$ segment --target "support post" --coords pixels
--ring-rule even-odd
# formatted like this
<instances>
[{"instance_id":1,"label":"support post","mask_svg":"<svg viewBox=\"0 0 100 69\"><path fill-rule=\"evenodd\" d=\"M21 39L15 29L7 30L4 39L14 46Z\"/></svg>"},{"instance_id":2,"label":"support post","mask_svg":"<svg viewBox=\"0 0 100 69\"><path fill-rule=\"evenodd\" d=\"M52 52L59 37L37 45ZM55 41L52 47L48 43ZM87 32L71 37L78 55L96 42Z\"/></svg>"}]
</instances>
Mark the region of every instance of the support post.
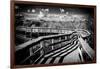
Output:
<instances>
[{"instance_id":1,"label":"support post","mask_svg":"<svg viewBox=\"0 0 100 69\"><path fill-rule=\"evenodd\" d=\"M78 50L81 58L81 62L85 62L84 61L81 49L78 47Z\"/></svg>"},{"instance_id":2,"label":"support post","mask_svg":"<svg viewBox=\"0 0 100 69\"><path fill-rule=\"evenodd\" d=\"M65 36L65 41L67 38L67 36Z\"/></svg>"},{"instance_id":3,"label":"support post","mask_svg":"<svg viewBox=\"0 0 100 69\"><path fill-rule=\"evenodd\" d=\"M54 39L50 39L52 40L52 44L54 43ZM52 50L54 50L54 46L52 45Z\"/></svg>"}]
</instances>

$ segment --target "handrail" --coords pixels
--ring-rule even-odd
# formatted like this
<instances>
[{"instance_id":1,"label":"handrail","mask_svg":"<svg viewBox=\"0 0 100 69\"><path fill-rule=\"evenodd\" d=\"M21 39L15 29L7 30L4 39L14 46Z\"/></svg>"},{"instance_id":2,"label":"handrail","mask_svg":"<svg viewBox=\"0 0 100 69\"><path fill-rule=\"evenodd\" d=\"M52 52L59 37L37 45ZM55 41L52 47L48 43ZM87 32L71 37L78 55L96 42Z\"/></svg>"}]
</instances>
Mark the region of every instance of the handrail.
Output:
<instances>
[{"instance_id":1,"label":"handrail","mask_svg":"<svg viewBox=\"0 0 100 69\"><path fill-rule=\"evenodd\" d=\"M49 29L62 30L70 30L66 28L56 28L44 27L30 27L20 26L16 28L16 30L20 30L20 28L24 28L37 29Z\"/></svg>"},{"instance_id":2,"label":"handrail","mask_svg":"<svg viewBox=\"0 0 100 69\"><path fill-rule=\"evenodd\" d=\"M46 32L50 33L48 32L57 33L65 33L66 35L66 31L68 33L72 33L70 32L74 31L66 28L56 28L44 27L31 27L25 26L27 27L23 26L18 26L20 27L16 27L17 32L18 31L21 31L32 32L30 33L35 32Z\"/></svg>"},{"instance_id":3,"label":"handrail","mask_svg":"<svg viewBox=\"0 0 100 69\"><path fill-rule=\"evenodd\" d=\"M34 52L34 53L27 57L23 60L20 62L22 64L27 61L32 57L39 51L42 50L43 46L39 46L41 47ZM58 43L65 42L67 40L63 40L49 45L47 46L51 46L54 45ZM45 54L43 53L41 54L40 55L33 63L37 62L38 60L39 59ZM47 37L46 36L42 39L47 38L50 37L50 38L52 37L54 36L49 37L51 36L47 36ZM74 36L72 37L71 35L72 39ZM62 36L61 34L60 36ZM28 49L29 49L29 48L28 47Z\"/></svg>"},{"instance_id":4,"label":"handrail","mask_svg":"<svg viewBox=\"0 0 100 69\"><path fill-rule=\"evenodd\" d=\"M95 52L94 51L89 45L89 44L80 37L81 38L78 38L82 46L82 48L88 55L92 60L94 57Z\"/></svg>"},{"instance_id":5,"label":"handrail","mask_svg":"<svg viewBox=\"0 0 100 69\"><path fill-rule=\"evenodd\" d=\"M43 52L33 63L37 62L44 54Z\"/></svg>"},{"instance_id":6,"label":"handrail","mask_svg":"<svg viewBox=\"0 0 100 69\"><path fill-rule=\"evenodd\" d=\"M21 50L25 48L29 48L33 46L30 45L34 44L34 45L44 39L48 39L58 37L69 35L74 34L72 33L76 33L77 32L73 32L70 34L64 34L52 35L39 37L37 39L33 39L20 45L16 46L15 51L17 51Z\"/></svg>"},{"instance_id":7,"label":"handrail","mask_svg":"<svg viewBox=\"0 0 100 69\"><path fill-rule=\"evenodd\" d=\"M35 51L33 54L25 58L24 60L23 59L21 63L23 63L30 59L32 56L34 56L37 52L43 49L43 45L41 44L42 42L41 41L43 40L46 40L46 39L53 39L53 38L57 38L57 37L69 36L70 35L70 38L73 38L74 36L73 35L79 34L78 36L78 41L81 43L82 49L87 53L92 60L94 58L94 54L95 54L94 50L90 47L86 41L84 41L80 35L82 35L76 32L73 32L69 34L57 34L57 35L48 35L48 36L42 36L42 37L39 37L37 39L32 39L33 40L28 41L20 45L16 46L16 48L15 48L16 50L15 50L16 52L24 49L28 49L37 45L36 44L40 43L40 48ZM58 44L63 42L67 40L62 40L57 42L55 42L48 45L48 46L52 46L56 44ZM38 56L38 58L33 62L32 63L34 63L38 61L38 59L40 59L45 54L43 53ZM82 55L80 48L79 51L82 58L82 61L84 61L84 59ZM79 37L80 36L80 37ZM40 42L41 42L41 43Z\"/></svg>"},{"instance_id":8,"label":"handrail","mask_svg":"<svg viewBox=\"0 0 100 69\"><path fill-rule=\"evenodd\" d=\"M36 53L42 49L43 48L40 48L34 52L31 56L29 56L21 62L21 64L28 60L30 58L34 55L36 54L34 53Z\"/></svg>"}]
</instances>

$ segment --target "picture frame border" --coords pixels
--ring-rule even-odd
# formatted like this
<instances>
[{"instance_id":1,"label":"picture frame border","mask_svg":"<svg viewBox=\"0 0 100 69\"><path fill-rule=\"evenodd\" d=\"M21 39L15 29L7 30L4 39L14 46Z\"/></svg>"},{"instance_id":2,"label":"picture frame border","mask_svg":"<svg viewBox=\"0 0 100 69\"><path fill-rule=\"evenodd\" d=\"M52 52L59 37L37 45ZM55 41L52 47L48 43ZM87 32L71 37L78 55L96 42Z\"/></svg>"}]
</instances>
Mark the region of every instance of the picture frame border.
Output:
<instances>
[{"instance_id":1,"label":"picture frame border","mask_svg":"<svg viewBox=\"0 0 100 69\"><path fill-rule=\"evenodd\" d=\"M89 64L96 63L96 6L94 5L87 5L75 4L71 4L57 3L42 2L27 1L11 1L10 4L10 15L11 13L10 18L11 22L10 23L10 50L11 48L10 53L10 67L13 68L23 68L32 67L36 67L51 66L66 65L70 65L83 64ZM28 4L37 5L44 6L48 6L52 7L50 6L59 7L69 7L78 8L76 7L81 8L93 8L94 10L94 15L93 13L94 18L93 23L93 27L94 29L93 30L94 34L93 32L94 36L93 34L94 44L95 57L93 61L94 62L90 62L78 63L69 63L55 64L44 64L34 65L36 64L30 65L15 65L15 41L14 34L15 36L14 26L15 16L14 18L15 13L14 10L15 4Z\"/></svg>"}]
</instances>

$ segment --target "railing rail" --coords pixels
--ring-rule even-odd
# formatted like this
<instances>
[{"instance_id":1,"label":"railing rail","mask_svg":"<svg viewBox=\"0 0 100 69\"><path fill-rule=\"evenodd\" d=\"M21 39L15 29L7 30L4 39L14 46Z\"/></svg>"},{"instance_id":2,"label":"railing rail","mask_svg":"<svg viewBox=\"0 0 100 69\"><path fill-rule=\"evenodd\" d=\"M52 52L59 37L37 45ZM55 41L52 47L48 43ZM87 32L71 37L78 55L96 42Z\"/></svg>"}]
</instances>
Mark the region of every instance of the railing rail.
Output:
<instances>
[{"instance_id":1,"label":"railing rail","mask_svg":"<svg viewBox=\"0 0 100 69\"><path fill-rule=\"evenodd\" d=\"M20 26L15 29L19 31L34 32L43 32L41 33L46 32L47 32L50 33L48 32L55 33L70 33L74 30L72 30L65 28L54 28L42 27L30 27Z\"/></svg>"},{"instance_id":2,"label":"railing rail","mask_svg":"<svg viewBox=\"0 0 100 69\"><path fill-rule=\"evenodd\" d=\"M32 55L29 56L21 62L21 64L25 62L31 58L33 56L39 51L43 48L39 48L39 49L35 51ZM43 55L42 53L41 55Z\"/></svg>"},{"instance_id":3,"label":"railing rail","mask_svg":"<svg viewBox=\"0 0 100 69\"><path fill-rule=\"evenodd\" d=\"M93 60L95 56L94 57L95 52L94 51L89 45L89 44L80 37L81 38L78 38L81 44L83 50L87 53L89 57Z\"/></svg>"},{"instance_id":4,"label":"railing rail","mask_svg":"<svg viewBox=\"0 0 100 69\"><path fill-rule=\"evenodd\" d=\"M16 53L19 54L20 54L20 50L21 51L29 50L30 53L30 48L37 47L38 44L39 48L30 55L25 58L21 60L20 64L22 64L27 61L31 61L29 59L33 57L35 55L36 55L37 52L42 51L43 51L45 52L44 53L42 52L40 56L38 56L37 60L36 58L35 61L33 63L37 61L38 61L38 59L40 59L46 52L45 53L46 50L45 51L42 49L44 49L43 46L44 48L43 43L43 41L47 40L51 40L56 38L67 37L66 39L62 40L60 38L60 41L54 42L54 39L51 43L51 44L47 45L48 47L52 47L56 45L56 44L60 44L66 41L69 41L67 40L69 35L70 40L72 37L75 41L74 36L71 35L75 35L76 32L72 32L71 34L62 34L52 35L40 37L36 39L31 40L20 45L16 46ZM51 50L53 50L52 48ZM76 38L76 37L75 36L75 38ZM45 42L44 41L44 43L45 43ZM52 42L53 42L54 43L52 43Z\"/></svg>"},{"instance_id":5,"label":"railing rail","mask_svg":"<svg viewBox=\"0 0 100 69\"><path fill-rule=\"evenodd\" d=\"M37 39L33 39L20 45L16 46L15 50L16 48L16 52L17 51L21 50L25 48L29 48L33 46L30 45L35 45L41 41L45 39L49 39L57 37L66 36L70 35L74 33L75 33L77 32L73 32L70 34L64 34L52 35L39 37Z\"/></svg>"},{"instance_id":6,"label":"railing rail","mask_svg":"<svg viewBox=\"0 0 100 69\"><path fill-rule=\"evenodd\" d=\"M56 38L60 38L60 41L54 42L54 40L50 42L52 43L46 46L51 47L52 47L52 51L53 50L53 46L57 44L60 44L66 41L67 38L63 40L61 40L61 37L64 37L62 36L67 37L69 36L70 39L73 39L75 37L76 39L76 37L72 35L77 35L77 38L81 45L82 45L82 49L84 49L87 54L88 54L91 59L95 58L94 57L94 52L92 48L81 38L83 37L79 37L78 33L77 32L73 32L69 34L61 34L53 35L38 37L37 39L33 39L20 45L16 46L16 53L22 50L29 49L37 46L37 44L39 44L39 48L30 55L24 59L20 62L22 64L27 61L32 57L35 55L36 55L37 52L42 51L42 54L41 52L39 57L38 55L38 57L35 61L34 59L34 62L31 63L33 63L37 62L44 54L45 56L45 52L43 52L44 50L43 49L44 45L43 47L43 41L45 40L49 40L47 39L51 40ZM83 58L81 50L79 48L79 52L82 58L82 63L84 60L84 58ZM30 50L29 51L30 53Z\"/></svg>"}]
</instances>

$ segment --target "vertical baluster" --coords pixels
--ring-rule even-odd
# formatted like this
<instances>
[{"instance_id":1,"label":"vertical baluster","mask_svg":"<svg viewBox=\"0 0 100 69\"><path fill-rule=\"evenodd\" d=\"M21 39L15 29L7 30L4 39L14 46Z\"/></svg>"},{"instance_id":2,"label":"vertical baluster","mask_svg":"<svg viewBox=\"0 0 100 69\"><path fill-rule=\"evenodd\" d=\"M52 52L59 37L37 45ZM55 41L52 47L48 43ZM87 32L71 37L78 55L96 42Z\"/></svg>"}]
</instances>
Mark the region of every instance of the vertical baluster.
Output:
<instances>
[{"instance_id":1,"label":"vertical baluster","mask_svg":"<svg viewBox=\"0 0 100 69\"><path fill-rule=\"evenodd\" d=\"M63 36L66 38L64 39L67 40L67 36ZM64 45L66 45L66 41L64 43Z\"/></svg>"},{"instance_id":2,"label":"vertical baluster","mask_svg":"<svg viewBox=\"0 0 100 69\"><path fill-rule=\"evenodd\" d=\"M29 48L30 56L33 54L32 49L33 48ZM32 63L32 60L30 58L30 63Z\"/></svg>"},{"instance_id":3,"label":"vertical baluster","mask_svg":"<svg viewBox=\"0 0 100 69\"><path fill-rule=\"evenodd\" d=\"M26 31L25 29L25 39L27 36L26 37L27 34L27 27L25 27Z\"/></svg>"},{"instance_id":4,"label":"vertical baluster","mask_svg":"<svg viewBox=\"0 0 100 69\"><path fill-rule=\"evenodd\" d=\"M78 50L81 58L81 62L85 62L84 61L82 53L82 49L81 51L82 48L78 47Z\"/></svg>"},{"instance_id":5,"label":"vertical baluster","mask_svg":"<svg viewBox=\"0 0 100 69\"><path fill-rule=\"evenodd\" d=\"M43 48L43 41L41 41L40 44L40 48L42 48L42 51L41 49L40 54L43 54L44 53Z\"/></svg>"},{"instance_id":6,"label":"vertical baluster","mask_svg":"<svg viewBox=\"0 0 100 69\"><path fill-rule=\"evenodd\" d=\"M54 43L54 39L50 39L52 40L52 44ZM52 50L54 50L54 46L52 45Z\"/></svg>"},{"instance_id":7,"label":"vertical baluster","mask_svg":"<svg viewBox=\"0 0 100 69\"><path fill-rule=\"evenodd\" d=\"M59 37L59 41L61 41L61 37ZM60 42L59 46L61 47L62 45Z\"/></svg>"},{"instance_id":8,"label":"vertical baluster","mask_svg":"<svg viewBox=\"0 0 100 69\"><path fill-rule=\"evenodd\" d=\"M65 40L67 40L67 36L65 36Z\"/></svg>"},{"instance_id":9,"label":"vertical baluster","mask_svg":"<svg viewBox=\"0 0 100 69\"><path fill-rule=\"evenodd\" d=\"M32 27L30 33L31 41L32 39Z\"/></svg>"},{"instance_id":10,"label":"vertical baluster","mask_svg":"<svg viewBox=\"0 0 100 69\"><path fill-rule=\"evenodd\" d=\"M59 37L59 41L61 41L61 37Z\"/></svg>"},{"instance_id":11,"label":"vertical baluster","mask_svg":"<svg viewBox=\"0 0 100 69\"><path fill-rule=\"evenodd\" d=\"M43 46L43 41L41 41L40 44L40 48L44 47Z\"/></svg>"},{"instance_id":12,"label":"vertical baluster","mask_svg":"<svg viewBox=\"0 0 100 69\"><path fill-rule=\"evenodd\" d=\"M33 52L32 53L32 48L29 48L30 53L30 57L31 56Z\"/></svg>"}]
</instances>

